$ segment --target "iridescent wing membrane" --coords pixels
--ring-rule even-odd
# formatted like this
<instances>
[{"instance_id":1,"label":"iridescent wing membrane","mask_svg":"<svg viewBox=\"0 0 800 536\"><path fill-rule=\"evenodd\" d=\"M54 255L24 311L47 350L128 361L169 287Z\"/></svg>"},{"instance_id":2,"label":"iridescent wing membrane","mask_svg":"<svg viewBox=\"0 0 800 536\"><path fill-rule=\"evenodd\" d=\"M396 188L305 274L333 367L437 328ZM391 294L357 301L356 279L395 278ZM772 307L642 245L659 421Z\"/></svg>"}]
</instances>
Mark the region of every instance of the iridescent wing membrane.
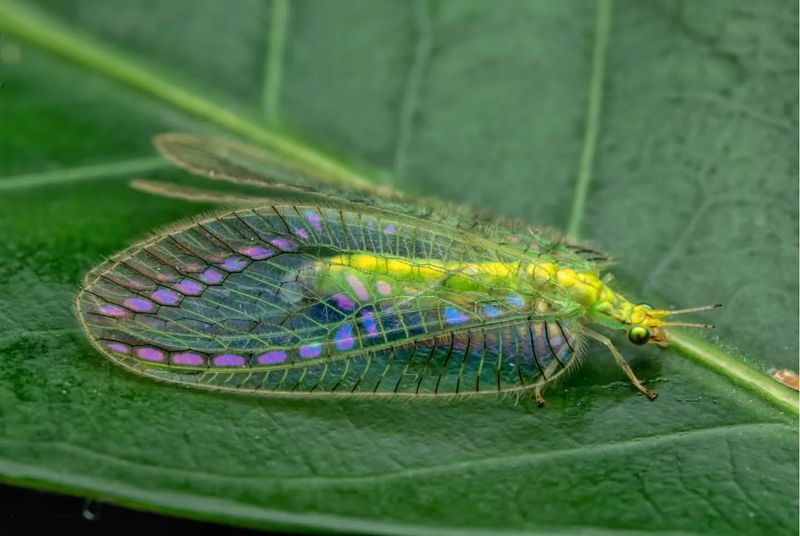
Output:
<instances>
[{"instance_id":1,"label":"iridescent wing membrane","mask_svg":"<svg viewBox=\"0 0 800 536\"><path fill-rule=\"evenodd\" d=\"M469 263L495 262L511 266L522 260L516 252L493 246L482 238L436 224L377 209L336 205L286 203L233 211L179 227L130 248L89 273L76 303L83 327L94 345L111 359L138 372L163 379L211 387L272 393L387 393L428 394L494 392L528 387L557 375L572 362L580 342L577 315L565 314L553 298L476 285L465 291L447 285L448 278L459 277L469 281ZM347 276L335 276L341 262L355 255L387 261L387 265L362 272L346 265ZM415 277L412 270L434 273L426 279Z\"/></svg>"},{"instance_id":2,"label":"iridescent wing membrane","mask_svg":"<svg viewBox=\"0 0 800 536\"><path fill-rule=\"evenodd\" d=\"M231 141L179 133L165 133L156 137L155 144L159 151L173 163L193 173L213 179L266 188L273 191L287 190L314 194L322 191L326 196L340 197L352 204L375 206L376 198L385 209L489 237L495 241L527 253L541 253L571 257L564 260L571 262L588 261L601 264L611 261L607 255L588 245L566 241L557 234L534 228L516 219L499 218L495 215L471 210L459 205L435 199L415 199L412 204L402 194L368 183L346 183L276 154L262 149ZM202 200L208 201L213 195L220 196L220 192L212 192ZM163 188L171 188L165 184L160 192L169 195Z\"/></svg>"}]
</instances>

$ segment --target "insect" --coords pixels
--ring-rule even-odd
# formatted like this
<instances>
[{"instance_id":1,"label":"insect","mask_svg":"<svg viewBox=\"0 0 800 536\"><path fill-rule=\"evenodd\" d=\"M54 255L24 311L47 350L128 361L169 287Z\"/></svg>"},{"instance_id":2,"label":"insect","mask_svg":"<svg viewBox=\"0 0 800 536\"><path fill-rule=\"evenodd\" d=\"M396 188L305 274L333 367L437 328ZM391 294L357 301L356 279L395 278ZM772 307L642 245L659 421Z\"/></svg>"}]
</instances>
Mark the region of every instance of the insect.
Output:
<instances>
[{"instance_id":1,"label":"insect","mask_svg":"<svg viewBox=\"0 0 800 536\"><path fill-rule=\"evenodd\" d=\"M137 188L187 200L224 202L233 208L170 227L121 252L87 273L76 301L77 315L88 339L106 357L135 372L154 378L209 388L286 395L460 395L533 391L538 404L543 404L542 390L569 371L585 354L588 340L604 345L636 388L652 400L657 394L642 385L610 340L595 329L625 330L632 344L668 344L668 326L712 327L702 324L669 321L666 317L713 308L717 305L669 311L627 301L601 273L610 260L597 250L511 220L494 219L443 202L409 201L399 195L325 186L325 182L291 161L241 144L178 134L158 136L155 146L172 162L199 175L262 188L265 194L256 198L140 181Z\"/></svg>"}]
</instances>

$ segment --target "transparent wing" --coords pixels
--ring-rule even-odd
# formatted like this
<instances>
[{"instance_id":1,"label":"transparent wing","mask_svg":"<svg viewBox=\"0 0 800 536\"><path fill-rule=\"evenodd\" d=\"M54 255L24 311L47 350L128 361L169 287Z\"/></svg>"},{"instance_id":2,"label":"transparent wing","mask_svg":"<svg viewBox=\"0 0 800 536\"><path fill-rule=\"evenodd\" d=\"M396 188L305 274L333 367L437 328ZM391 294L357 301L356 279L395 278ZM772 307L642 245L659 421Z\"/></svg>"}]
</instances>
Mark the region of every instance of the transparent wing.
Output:
<instances>
[{"instance_id":1,"label":"transparent wing","mask_svg":"<svg viewBox=\"0 0 800 536\"><path fill-rule=\"evenodd\" d=\"M352 203L373 205L378 198L384 209L444 224L459 229L492 236L497 240L524 252L545 253L554 256L569 255L571 261L609 262L607 255L588 245L573 243L554 233L536 229L518 220L500 220L492 215L479 213L462 206L431 199L417 200L411 203L401 195L367 183L361 189L343 185L286 157L242 143L178 133L166 133L156 137L155 142L157 148L165 158L190 172L211 178L275 189L288 189L308 193L321 192L328 196ZM181 197L192 199L190 194ZM162 190L158 193L170 195Z\"/></svg>"},{"instance_id":2,"label":"transparent wing","mask_svg":"<svg viewBox=\"0 0 800 536\"><path fill-rule=\"evenodd\" d=\"M303 164L274 152L229 140L201 137L180 133L165 133L157 136L154 141L156 147L163 156L173 163L193 173L216 179L242 184L271 188L285 188L303 191L346 187L354 191L369 191L378 192L379 188L367 182L357 185L351 183L343 184L334 177L327 177Z\"/></svg>"},{"instance_id":3,"label":"transparent wing","mask_svg":"<svg viewBox=\"0 0 800 536\"><path fill-rule=\"evenodd\" d=\"M78 313L86 333L98 349L111 359L145 374L213 387L273 392L457 393L518 388L552 376L567 368L579 346L576 313L562 308L567 298L551 292L548 296L471 284L469 265L476 262L516 263L520 258L466 234L380 211L355 211L336 206L279 204L231 212L179 227L130 248L89 273L77 300ZM387 260L385 268L357 269L357 263L341 260L366 253L378 261ZM428 278L415 277L414 270L427 270Z\"/></svg>"}]
</instances>

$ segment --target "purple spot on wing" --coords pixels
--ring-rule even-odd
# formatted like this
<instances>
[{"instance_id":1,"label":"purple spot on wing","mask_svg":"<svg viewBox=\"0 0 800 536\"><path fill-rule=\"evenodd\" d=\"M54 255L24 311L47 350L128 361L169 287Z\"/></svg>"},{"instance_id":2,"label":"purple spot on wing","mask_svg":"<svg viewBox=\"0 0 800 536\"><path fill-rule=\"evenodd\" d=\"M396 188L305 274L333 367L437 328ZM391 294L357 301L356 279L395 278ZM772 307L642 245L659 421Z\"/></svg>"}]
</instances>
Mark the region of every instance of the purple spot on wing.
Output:
<instances>
[{"instance_id":1,"label":"purple spot on wing","mask_svg":"<svg viewBox=\"0 0 800 536\"><path fill-rule=\"evenodd\" d=\"M231 272L238 272L243 270L249 264L248 260L242 257L234 256L225 259L220 265L224 270Z\"/></svg>"},{"instance_id":2,"label":"purple spot on wing","mask_svg":"<svg viewBox=\"0 0 800 536\"><path fill-rule=\"evenodd\" d=\"M123 304L130 309L137 312L148 312L153 310L154 304L148 300L144 298L138 297L133 298L129 298L124 301Z\"/></svg>"},{"instance_id":3,"label":"purple spot on wing","mask_svg":"<svg viewBox=\"0 0 800 536\"><path fill-rule=\"evenodd\" d=\"M520 295L514 294L510 294L512 295L507 296L506 300L512 305L519 308L523 307L525 303L524 299Z\"/></svg>"},{"instance_id":4,"label":"purple spot on wing","mask_svg":"<svg viewBox=\"0 0 800 536\"><path fill-rule=\"evenodd\" d=\"M254 260L262 260L270 257L274 255L274 251L272 249L268 248L258 245L254 245L241 248L238 251Z\"/></svg>"},{"instance_id":5,"label":"purple spot on wing","mask_svg":"<svg viewBox=\"0 0 800 536\"><path fill-rule=\"evenodd\" d=\"M389 235L393 235L397 232L396 231L395 227L391 224L387 225L386 225L384 229L384 233Z\"/></svg>"},{"instance_id":6,"label":"purple spot on wing","mask_svg":"<svg viewBox=\"0 0 800 536\"><path fill-rule=\"evenodd\" d=\"M349 323L344 323L337 331L334 337L335 346L338 350L342 351L351 349L354 345L354 342L352 330L352 325Z\"/></svg>"},{"instance_id":7,"label":"purple spot on wing","mask_svg":"<svg viewBox=\"0 0 800 536\"><path fill-rule=\"evenodd\" d=\"M189 295L200 295L205 288L205 286L198 282L192 279L184 278L179 282L175 285L176 289L184 294Z\"/></svg>"},{"instance_id":8,"label":"purple spot on wing","mask_svg":"<svg viewBox=\"0 0 800 536\"><path fill-rule=\"evenodd\" d=\"M213 364L216 366L242 366L246 364L246 359L240 355L232 354L224 354L213 357Z\"/></svg>"},{"instance_id":9,"label":"purple spot on wing","mask_svg":"<svg viewBox=\"0 0 800 536\"><path fill-rule=\"evenodd\" d=\"M177 365L190 366L198 366L203 365L205 361L203 356L193 352L184 352L178 353L172 355L171 359L173 363Z\"/></svg>"},{"instance_id":10,"label":"purple spot on wing","mask_svg":"<svg viewBox=\"0 0 800 536\"><path fill-rule=\"evenodd\" d=\"M99 312L105 316L118 317L126 316L127 312L123 308L116 305L109 304L105 304L99 308Z\"/></svg>"},{"instance_id":11,"label":"purple spot on wing","mask_svg":"<svg viewBox=\"0 0 800 536\"><path fill-rule=\"evenodd\" d=\"M350 274L345 278L352 288L357 298L361 301L367 301L369 298L369 294L366 289L364 285L358 278L358 277L352 274Z\"/></svg>"},{"instance_id":12,"label":"purple spot on wing","mask_svg":"<svg viewBox=\"0 0 800 536\"><path fill-rule=\"evenodd\" d=\"M213 285L219 284L224 278L224 274L221 272L213 268L208 268L201 274L200 274L199 278L206 283Z\"/></svg>"},{"instance_id":13,"label":"purple spot on wing","mask_svg":"<svg viewBox=\"0 0 800 536\"><path fill-rule=\"evenodd\" d=\"M376 283L376 289L379 294L383 296L387 296L391 294L392 288L390 284L379 279Z\"/></svg>"},{"instance_id":14,"label":"purple spot on wing","mask_svg":"<svg viewBox=\"0 0 800 536\"><path fill-rule=\"evenodd\" d=\"M271 351L266 353L262 354L257 357L257 362L262 365L276 364L284 362L286 360L287 356L286 352L282 351Z\"/></svg>"},{"instance_id":15,"label":"purple spot on wing","mask_svg":"<svg viewBox=\"0 0 800 536\"><path fill-rule=\"evenodd\" d=\"M352 300L346 295L341 293L336 293L332 298L335 303L338 307L344 311L352 311L354 308L354 304Z\"/></svg>"},{"instance_id":16,"label":"purple spot on wing","mask_svg":"<svg viewBox=\"0 0 800 536\"><path fill-rule=\"evenodd\" d=\"M130 351L130 347L124 344L115 342L111 342L106 344L106 348L115 352L124 354L128 354Z\"/></svg>"},{"instance_id":17,"label":"purple spot on wing","mask_svg":"<svg viewBox=\"0 0 800 536\"><path fill-rule=\"evenodd\" d=\"M366 331L368 337L374 337L378 335L378 331L377 329L375 320L371 311L363 311L361 315L361 321L362 325Z\"/></svg>"},{"instance_id":18,"label":"purple spot on wing","mask_svg":"<svg viewBox=\"0 0 800 536\"><path fill-rule=\"evenodd\" d=\"M287 238L280 238L275 238L269 241L271 244L283 251L289 252L292 251L296 251L298 248L297 244L293 241Z\"/></svg>"},{"instance_id":19,"label":"purple spot on wing","mask_svg":"<svg viewBox=\"0 0 800 536\"><path fill-rule=\"evenodd\" d=\"M179 294L171 290L165 289L158 289L151 294L152 299L157 302L164 305L173 305L179 302L181 297Z\"/></svg>"},{"instance_id":20,"label":"purple spot on wing","mask_svg":"<svg viewBox=\"0 0 800 536\"><path fill-rule=\"evenodd\" d=\"M305 218L315 231L320 232L321 230L321 219L319 215L314 211L310 209L305 210Z\"/></svg>"},{"instance_id":21,"label":"purple spot on wing","mask_svg":"<svg viewBox=\"0 0 800 536\"><path fill-rule=\"evenodd\" d=\"M493 318L502 315L502 311L498 308L494 306L490 305L488 305L484 307L484 313L486 317Z\"/></svg>"},{"instance_id":22,"label":"purple spot on wing","mask_svg":"<svg viewBox=\"0 0 800 536\"><path fill-rule=\"evenodd\" d=\"M469 319L465 314L453 307L447 306L444 313L445 323L449 325L459 324L468 321Z\"/></svg>"},{"instance_id":23,"label":"purple spot on wing","mask_svg":"<svg viewBox=\"0 0 800 536\"><path fill-rule=\"evenodd\" d=\"M299 353L300 357L305 359L317 357L321 354L322 350L322 346L320 342L315 342L300 346Z\"/></svg>"},{"instance_id":24,"label":"purple spot on wing","mask_svg":"<svg viewBox=\"0 0 800 536\"><path fill-rule=\"evenodd\" d=\"M158 362L162 362L164 359L164 353L158 349L146 347L136 349L136 354L139 358L150 361Z\"/></svg>"},{"instance_id":25,"label":"purple spot on wing","mask_svg":"<svg viewBox=\"0 0 800 536\"><path fill-rule=\"evenodd\" d=\"M300 227L297 227L293 230L295 235L304 240L309 238L309 236L308 232L304 229Z\"/></svg>"}]
</instances>

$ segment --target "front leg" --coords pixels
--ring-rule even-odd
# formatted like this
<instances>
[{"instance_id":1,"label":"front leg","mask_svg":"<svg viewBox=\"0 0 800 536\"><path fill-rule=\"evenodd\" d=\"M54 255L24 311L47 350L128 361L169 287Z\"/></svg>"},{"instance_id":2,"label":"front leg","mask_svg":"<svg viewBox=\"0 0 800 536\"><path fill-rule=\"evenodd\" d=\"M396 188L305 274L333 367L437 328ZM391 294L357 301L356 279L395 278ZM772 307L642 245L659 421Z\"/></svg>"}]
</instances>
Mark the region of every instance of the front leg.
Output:
<instances>
[{"instance_id":1,"label":"front leg","mask_svg":"<svg viewBox=\"0 0 800 536\"><path fill-rule=\"evenodd\" d=\"M644 394L651 400L653 400L657 397L657 393L644 387L622 356L615 347L609 338L606 337L589 329L585 329L584 333L602 344L608 348L615 360L617 364L621 367L635 387Z\"/></svg>"}]
</instances>

